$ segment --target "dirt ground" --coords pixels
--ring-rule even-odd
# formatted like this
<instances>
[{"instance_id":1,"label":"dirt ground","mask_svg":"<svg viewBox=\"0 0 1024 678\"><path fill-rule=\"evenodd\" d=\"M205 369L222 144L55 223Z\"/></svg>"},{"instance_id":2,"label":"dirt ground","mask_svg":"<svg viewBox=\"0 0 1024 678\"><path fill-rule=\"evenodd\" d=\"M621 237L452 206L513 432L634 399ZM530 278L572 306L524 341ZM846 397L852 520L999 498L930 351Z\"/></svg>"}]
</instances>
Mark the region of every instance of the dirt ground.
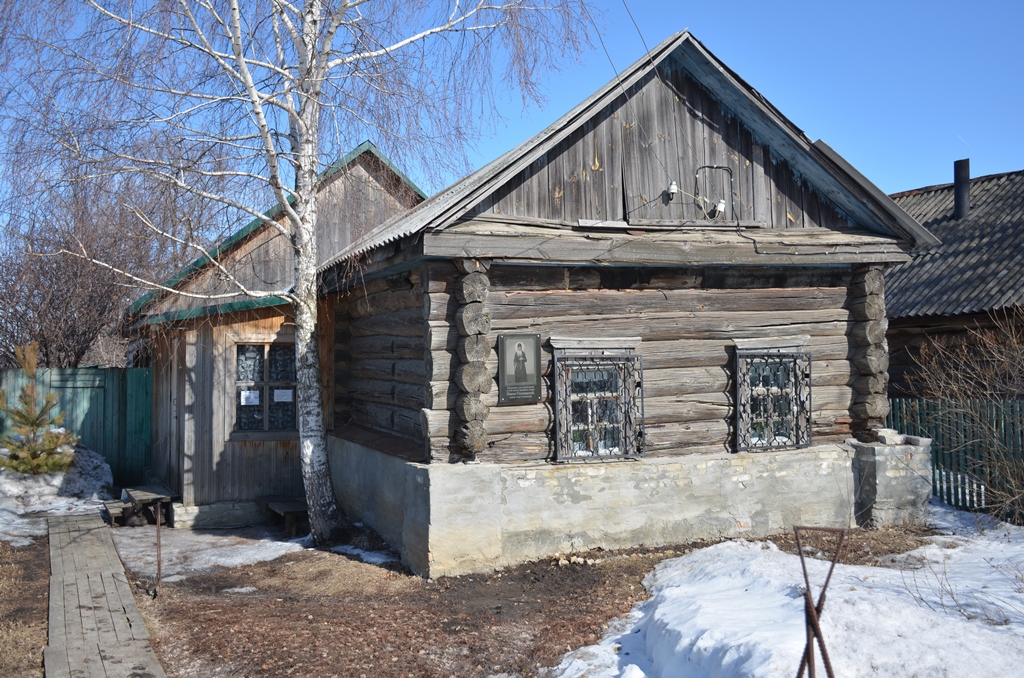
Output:
<instances>
[{"instance_id":1,"label":"dirt ground","mask_svg":"<svg viewBox=\"0 0 1024 678\"><path fill-rule=\"evenodd\" d=\"M13 678L42 677L42 650L47 643L47 629L49 566L49 549L46 537L37 537L30 546L12 548L8 542L0 542L0 675Z\"/></svg>"},{"instance_id":2,"label":"dirt ground","mask_svg":"<svg viewBox=\"0 0 1024 678\"><path fill-rule=\"evenodd\" d=\"M926 526L911 526L864 530L850 530L844 542L839 561L844 564L874 566L887 564L886 556L908 552L929 543L923 538L938 533L931 528ZM806 555L830 561L838 539L833 535L824 535L811 533L805 538L802 533L801 539ZM768 538L782 551L797 554L796 541L793 533L789 532Z\"/></svg>"},{"instance_id":3,"label":"dirt ground","mask_svg":"<svg viewBox=\"0 0 1024 678\"><path fill-rule=\"evenodd\" d=\"M156 600L141 594L152 582L137 581L139 605L149 624L157 654L170 676L331 676L361 678L504 676L536 676L557 663L564 652L598 641L611 619L625 614L646 595L641 579L659 562L711 544L699 542L670 548L574 554L581 561L561 565L554 559L520 565L497 573L427 581L409 574L398 565L374 566L331 553L308 551L288 554L274 561L225 570L163 585ZM886 554L905 552L924 544L925 530L885 530L854 533L848 541L843 562L871 565ZM783 550L796 550L791 535L773 539Z\"/></svg>"}]
</instances>

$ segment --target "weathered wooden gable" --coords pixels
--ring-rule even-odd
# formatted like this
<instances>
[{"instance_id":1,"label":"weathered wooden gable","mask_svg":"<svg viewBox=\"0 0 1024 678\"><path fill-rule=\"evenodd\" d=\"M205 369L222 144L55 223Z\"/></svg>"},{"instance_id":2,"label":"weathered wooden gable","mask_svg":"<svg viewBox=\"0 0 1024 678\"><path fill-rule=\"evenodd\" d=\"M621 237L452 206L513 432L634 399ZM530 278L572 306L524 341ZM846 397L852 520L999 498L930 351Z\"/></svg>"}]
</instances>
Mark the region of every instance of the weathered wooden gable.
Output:
<instances>
[{"instance_id":1,"label":"weathered wooden gable","mask_svg":"<svg viewBox=\"0 0 1024 678\"><path fill-rule=\"evenodd\" d=\"M326 179L320 191L319 215L317 236L318 264L322 264L387 219L414 206L421 199L414 189L371 153L364 153ZM264 225L255 228L218 259L226 271L249 290L267 292L286 290L290 286L293 275L293 250L287 237L272 227ZM195 297L169 295L152 306L151 313L164 313L240 301L249 298L239 292L236 285L217 267L208 264L179 286L182 291L205 296ZM226 295L232 296L212 299L204 295Z\"/></svg>"},{"instance_id":2,"label":"weathered wooden gable","mask_svg":"<svg viewBox=\"0 0 1024 678\"><path fill-rule=\"evenodd\" d=\"M475 212L574 223L580 220L626 221L639 227L648 222L720 222L722 226L743 222L762 222L765 228L794 228L817 227L844 229L855 227L842 212L810 185L735 115L673 60L668 59L579 126L575 131L486 199ZM666 189L675 180L681 192L670 201ZM725 212L711 219L711 213L720 200L726 200ZM727 171L707 166L728 167Z\"/></svg>"}]
</instances>

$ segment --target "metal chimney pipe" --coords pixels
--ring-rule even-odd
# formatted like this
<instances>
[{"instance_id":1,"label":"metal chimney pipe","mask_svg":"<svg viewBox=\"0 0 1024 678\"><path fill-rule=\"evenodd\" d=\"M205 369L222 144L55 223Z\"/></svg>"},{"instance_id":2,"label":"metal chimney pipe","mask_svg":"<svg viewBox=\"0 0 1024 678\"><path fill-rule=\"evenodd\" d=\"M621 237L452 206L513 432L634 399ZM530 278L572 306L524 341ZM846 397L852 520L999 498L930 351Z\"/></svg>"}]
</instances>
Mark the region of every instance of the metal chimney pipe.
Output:
<instances>
[{"instance_id":1,"label":"metal chimney pipe","mask_svg":"<svg viewBox=\"0 0 1024 678\"><path fill-rule=\"evenodd\" d=\"M960 220L967 216L970 208L970 162L968 158L954 161L954 208L953 219Z\"/></svg>"}]
</instances>

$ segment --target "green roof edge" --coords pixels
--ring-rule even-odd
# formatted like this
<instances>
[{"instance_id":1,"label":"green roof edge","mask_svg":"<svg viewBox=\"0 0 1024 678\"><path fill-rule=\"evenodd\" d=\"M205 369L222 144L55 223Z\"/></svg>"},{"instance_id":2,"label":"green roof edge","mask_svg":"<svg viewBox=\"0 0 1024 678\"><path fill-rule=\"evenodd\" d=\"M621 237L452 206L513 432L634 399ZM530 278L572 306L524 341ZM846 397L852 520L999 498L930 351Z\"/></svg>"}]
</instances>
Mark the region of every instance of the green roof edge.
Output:
<instances>
[{"instance_id":1,"label":"green roof edge","mask_svg":"<svg viewBox=\"0 0 1024 678\"><path fill-rule=\"evenodd\" d=\"M282 206L278 203L264 213L264 218L255 218L242 228L225 239L209 252L209 256L201 256L183 268L163 283L163 287L172 288L194 273L200 270L233 246L250 235L264 223L264 219L271 219L278 215ZM396 167L392 162L381 154L373 142L366 140L326 169L317 180L322 183L335 174L363 153L369 152L397 175L419 195L424 199L428 196L403 172ZM155 289L149 291L133 303L127 311L127 315L134 315L149 303L168 290ZM294 202L294 198L289 196L288 203ZM217 308L217 306L212 306L207 308ZM170 314L161 314L157 317Z\"/></svg>"},{"instance_id":2,"label":"green roof edge","mask_svg":"<svg viewBox=\"0 0 1024 678\"><path fill-rule=\"evenodd\" d=\"M154 325L192 319L209 316L251 310L288 304L288 300L278 296L250 298L239 301L215 305L178 310L149 316L132 325L128 330L133 330L145 325Z\"/></svg>"}]
</instances>

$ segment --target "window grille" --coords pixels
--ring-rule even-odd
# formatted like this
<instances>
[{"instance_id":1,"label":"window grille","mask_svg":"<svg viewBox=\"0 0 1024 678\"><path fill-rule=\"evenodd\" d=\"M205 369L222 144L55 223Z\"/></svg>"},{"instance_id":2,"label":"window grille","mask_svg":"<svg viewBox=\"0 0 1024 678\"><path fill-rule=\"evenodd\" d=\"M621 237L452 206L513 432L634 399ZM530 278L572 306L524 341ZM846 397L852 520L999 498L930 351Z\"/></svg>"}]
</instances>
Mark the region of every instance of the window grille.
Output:
<instances>
[{"instance_id":1,"label":"window grille","mask_svg":"<svg viewBox=\"0 0 1024 678\"><path fill-rule=\"evenodd\" d=\"M294 344L237 344L236 349L236 407L235 430L240 431L290 431L296 428L295 402L296 398Z\"/></svg>"},{"instance_id":2,"label":"window grille","mask_svg":"<svg viewBox=\"0 0 1024 678\"><path fill-rule=\"evenodd\" d=\"M804 447L811 444L811 355L801 352L738 351L736 377L737 390L736 417L737 450L741 452L763 449L780 449Z\"/></svg>"},{"instance_id":3,"label":"window grille","mask_svg":"<svg viewBox=\"0 0 1024 678\"><path fill-rule=\"evenodd\" d=\"M644 455L642 356L624 352L611 354L607 351L571 352L555 349L556 413L556 460L563 461L638 457Z\"/></svg>"}]
</instances>

